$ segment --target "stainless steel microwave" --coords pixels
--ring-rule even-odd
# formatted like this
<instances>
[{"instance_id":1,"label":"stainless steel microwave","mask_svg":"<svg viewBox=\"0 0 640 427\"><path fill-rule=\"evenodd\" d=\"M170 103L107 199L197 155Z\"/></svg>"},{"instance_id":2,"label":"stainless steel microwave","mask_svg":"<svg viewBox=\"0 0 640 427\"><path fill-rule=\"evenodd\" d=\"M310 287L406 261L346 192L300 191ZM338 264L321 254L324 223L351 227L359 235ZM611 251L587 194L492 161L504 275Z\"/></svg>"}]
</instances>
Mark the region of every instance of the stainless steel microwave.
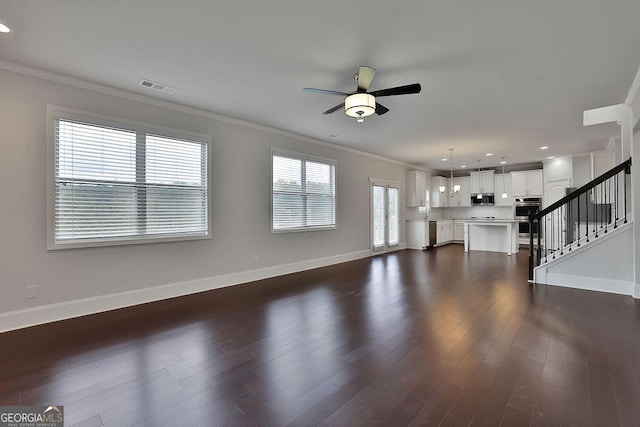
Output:
<instances>
[{"instance_id":1,"label":"stainless steel microwave","mask_svg":"<svg viewBox=\"0 0 640 427\"><path fill-rule=\"evenodd\" d=\"M477 194L471 194L471 205L474 206L493 206L494 204L494 194L490 193L486 194L479 194L475 193Z\"/></svg>"}]
</instances>

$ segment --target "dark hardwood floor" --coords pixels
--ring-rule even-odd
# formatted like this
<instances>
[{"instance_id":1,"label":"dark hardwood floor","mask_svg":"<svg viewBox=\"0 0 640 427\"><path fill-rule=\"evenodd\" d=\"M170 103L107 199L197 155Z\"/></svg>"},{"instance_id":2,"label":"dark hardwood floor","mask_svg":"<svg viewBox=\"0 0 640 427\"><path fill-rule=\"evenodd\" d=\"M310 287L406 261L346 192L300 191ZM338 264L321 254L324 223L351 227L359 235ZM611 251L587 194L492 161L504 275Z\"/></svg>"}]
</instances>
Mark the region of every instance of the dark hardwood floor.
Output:
<instances>
[{"instance_id":1,"label":"dark hardwood floor","mask_svg":"<svg viewBox=\"0 0 640 427\"><path fill-rule=\"evenodd\" d=\"M98 426L215 426L220 425L369 426L440 425L449 426L640 426L640 304L630 297L563 288L527 285L527 251L511 256L486 252L464 253L461 245L450 245L426 252L406 251L166 301L0 334L0 405L64 404L67 425Z\"/></svg>"}]
</instances>

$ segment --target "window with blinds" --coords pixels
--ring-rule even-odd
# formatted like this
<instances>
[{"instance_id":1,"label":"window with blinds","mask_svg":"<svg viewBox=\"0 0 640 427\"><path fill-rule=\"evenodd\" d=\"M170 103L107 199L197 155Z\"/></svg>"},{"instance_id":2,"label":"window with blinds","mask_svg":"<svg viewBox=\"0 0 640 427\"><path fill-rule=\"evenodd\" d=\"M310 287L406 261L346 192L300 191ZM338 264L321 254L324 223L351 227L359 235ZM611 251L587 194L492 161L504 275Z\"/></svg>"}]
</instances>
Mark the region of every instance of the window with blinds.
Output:
<instances>
[{"instance_id":1,"label":"window with blinds","mask_svg":"<svg viewBox=\"0 0 640 427\"><path fill-rule=\"evenodd\" d=\"M75 247L203 238L209 237L208 148L208 142L165 135L150 127L132 125L127 122L106 125L95 119L69 118L62 114L54 114L52 118L53 134L53 231L50 235L50 248Z\"/></svg>"},{"instance_id":2,"label":"window with blinds","mask_svg":"<svg viewBox=\"0 0 640 427\"><path fill-rule=\"evenodd\" d=\"M272 232L299 231L336 228L335 210L336 205L335 190L335 161L282 151L273 149L272 154Z\"/></svg>"}]
</instances>

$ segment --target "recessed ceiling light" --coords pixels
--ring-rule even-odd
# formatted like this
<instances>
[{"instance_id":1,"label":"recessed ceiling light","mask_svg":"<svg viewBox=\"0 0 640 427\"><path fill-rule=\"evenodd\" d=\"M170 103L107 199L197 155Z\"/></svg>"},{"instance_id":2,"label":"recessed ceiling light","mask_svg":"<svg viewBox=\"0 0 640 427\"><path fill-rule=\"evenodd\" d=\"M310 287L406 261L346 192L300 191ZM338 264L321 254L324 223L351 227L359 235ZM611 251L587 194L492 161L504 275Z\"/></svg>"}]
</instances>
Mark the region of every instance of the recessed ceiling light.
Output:
<instances>
[{"instance_id":1,"label":"recessed ceiling light","mask_svg":"<svg viewBox=\"0 0 640 427\"><path fill-rule=\"evenodd\" d=\"M494 154L492 153L486 153L485 156L491 156Z\"/></svg>"},{"instance_id":2,"label":"recessed ceiling light","mask_svg":"<svg viewBox=\"0 0 640 427\"><path fill-rule=\"evenodd\" d=\"M545 150L549 148L548 146L542 146L541 145L540 150Z\"/></svg>"},{"instance_id":3,"label":"recessed ceiling light","mask_svg":"<svg viewBox=\"0 0 640 427\"><path fill-rule=\"evenodd\" d=\"M445 162L445 161L449 160L446 158L442 158L441 161Z\"/></svg>"},{"instance_id":4,"label":"recessed ceiling light","mask_svg":"<svg viewBox=\"0 0 640 427\"><path fill-rule=\"evenodd\" d=\"M464 165L459 166L462 168L466 168L468 166Z\"/></svg>"},{"instance_id":5,"label":"recessed ceiling light","mask_svg":"<svg viewBox=\"0 0 640 427\"><path fill-rule=\"evenodd\" d=\"M554 159L554 156L548 156L547 159Z\"/></svg>"},{"instance_id":6,"label":"recessed ceiling light","mask_svg":"<svg viewBox=\"0 0 640 427\"><path fill-rule=\"evenodd\" d=\"M5 25L1 23L0 24L0 32L3 33L9 33L11 31L10 28Z\"/></svg>"},{"instance_id":7,"label":"recessed ceiling light","mask_svg":"<svg viewBox=\"0 0 640 427\"><path fill-rule=\"evenodd\" d=\"M507 162L503 160L504 161L500 161L500 164L506 164Z\"/></svg>"},{"instance_id":8,"label":"recessed ceiling light","mask_svg":"<svg viewBox=\"0 0 640 427\"><path fill-rule=\"evenodd\" d=\"M340 138L340 136L335 134L332 134L327 136L332 139L336 139Z\"/></svg>"}]
</instances>

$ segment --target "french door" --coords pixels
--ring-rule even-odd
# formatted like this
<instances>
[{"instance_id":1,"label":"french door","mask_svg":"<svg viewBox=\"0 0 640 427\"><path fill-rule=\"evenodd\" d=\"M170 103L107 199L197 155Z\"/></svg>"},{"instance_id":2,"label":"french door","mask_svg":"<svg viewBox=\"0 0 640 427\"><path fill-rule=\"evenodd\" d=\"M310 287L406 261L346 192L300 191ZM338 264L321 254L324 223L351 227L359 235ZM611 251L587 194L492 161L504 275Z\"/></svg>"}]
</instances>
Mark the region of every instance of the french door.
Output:
<instances>
[{"instance_id":1,"label":"french door","mask_svg":"<svg viewBox=\"0 0 640 427\"><path fill-rule=\"evenodd\" d=\"M399 185L398 183L381 180L370 179L371 185L371 231L372 253L380 253L397 249L399 242Z\"/></svg>"}]
</instances>

